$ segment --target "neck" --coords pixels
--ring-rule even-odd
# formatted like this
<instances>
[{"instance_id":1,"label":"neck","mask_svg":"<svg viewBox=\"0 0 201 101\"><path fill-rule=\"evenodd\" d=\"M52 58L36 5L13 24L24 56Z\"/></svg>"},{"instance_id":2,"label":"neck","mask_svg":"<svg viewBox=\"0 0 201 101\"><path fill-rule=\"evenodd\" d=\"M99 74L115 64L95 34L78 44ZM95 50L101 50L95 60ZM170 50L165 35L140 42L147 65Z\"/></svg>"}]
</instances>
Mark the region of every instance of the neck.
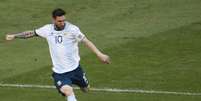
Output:
<instances>
[{"instance_id":1,"label":"neck","mask_svg":"<svg viewBox=\"0 0 201 101\"><path fill-rule=\"evenodd\" d=\"M65 23L63 27L58 27L58 26L54 24L54 29L57 31L62 31L64 29L66 24Z\"/></svg>"}]
</instances>

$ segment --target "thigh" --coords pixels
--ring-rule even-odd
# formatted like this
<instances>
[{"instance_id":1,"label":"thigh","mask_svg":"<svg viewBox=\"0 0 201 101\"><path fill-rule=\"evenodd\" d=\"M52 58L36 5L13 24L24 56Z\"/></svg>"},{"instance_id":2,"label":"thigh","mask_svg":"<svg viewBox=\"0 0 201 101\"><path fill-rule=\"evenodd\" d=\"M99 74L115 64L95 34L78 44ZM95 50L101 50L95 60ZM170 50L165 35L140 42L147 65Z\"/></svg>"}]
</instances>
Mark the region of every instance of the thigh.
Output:
<instances>
[{"instance_id":1,"label":"thigh","mask_svg":"<svg viewBox=\"0 0 201 101\"><path fill-rule=\"evenodd\" d=\"M88 79L87 78L86 74L81 67L80 65L74 72L74 74L72 78L72 83L79 86L79 87L84 88L88 87L89 83Z\"/></svg>"},{"instance_id":2,"label":"thigh","mask_svg":"<svg viewBox=\"0 0 201 101\"><path fill-rule=\"evenodd\" d=\"M67 85L71 86L72 84L72 80L71 82L70 76L69 76L66 74L61 74L53 73L52 76L54 80L54 84L56 87L59 93L61 93L64 97L65 95L65 94L61 92L61 88L66 85Z\"/></svg>"}]
</instances>

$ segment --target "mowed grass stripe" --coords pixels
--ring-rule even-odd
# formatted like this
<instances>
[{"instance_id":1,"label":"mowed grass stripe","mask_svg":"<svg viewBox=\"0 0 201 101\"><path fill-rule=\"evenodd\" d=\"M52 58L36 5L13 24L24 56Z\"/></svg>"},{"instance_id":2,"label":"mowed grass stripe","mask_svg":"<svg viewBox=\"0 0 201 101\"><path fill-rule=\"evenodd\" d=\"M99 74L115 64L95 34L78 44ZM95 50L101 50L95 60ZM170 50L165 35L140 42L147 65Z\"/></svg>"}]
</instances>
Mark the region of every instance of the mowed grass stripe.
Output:
<instances>
[{"instance_id":1,"label":"mowed grass stripe","mask_svg":"<svg viewBox=\"0 0 201 101\"><path fill-rule=\"evenodd\" d=\"M193 92L200 92L200 81L196 78L199 78L200 65L199 60L200 60L199 53L201 49L199 46L201 34L199 34L201 25L197 22L189 25L184 26L180 28L157 34L149 37L133 39L131 42L117 46L115 46L110 49L106 49L106 51L110 52L113 60L112 64L108 66L104 65L99 65L101 64L97 61L93 59L96 57L88 56L84 58L87 60L83 60L84 68L87 62L86 69L91 85L95 85L97 87L126 88L137 88L150 89L154 88L157 90L165 90L173 89L176 91L184 90L188 89ZM48 85L52 84L51 78L51 66L48 66L41 69L29 72L21 75L17 75L9 78L2 79L2 83L10 83L37 84ZM118 81L121 80L121 82Z\"/></svg>"},{"instance_id":2,"label":"mowed grass stripe","mask_svg":"<svg viewBox=\"0 0 201 101\"><path fill-rule=\"evenodd\" d=\"M105 92L120 93L140 93L144 94L142 93L147 94L167 94L178 95L182 95L197 96L201 96L201 93L196 93L186 92L182 92L166 91L162 91L150 90L134 89L122 89L114 88L110 88L104 87L106 88L90 88L91 91ZM45 85L39 85L23 84L0 84L0 87L10 87L25 88L34 88L49 89L53 89L57 88L55 86ZM79 89L78 87L74 87L74 89L78 90Z\"/></svg>"}]
</instances>

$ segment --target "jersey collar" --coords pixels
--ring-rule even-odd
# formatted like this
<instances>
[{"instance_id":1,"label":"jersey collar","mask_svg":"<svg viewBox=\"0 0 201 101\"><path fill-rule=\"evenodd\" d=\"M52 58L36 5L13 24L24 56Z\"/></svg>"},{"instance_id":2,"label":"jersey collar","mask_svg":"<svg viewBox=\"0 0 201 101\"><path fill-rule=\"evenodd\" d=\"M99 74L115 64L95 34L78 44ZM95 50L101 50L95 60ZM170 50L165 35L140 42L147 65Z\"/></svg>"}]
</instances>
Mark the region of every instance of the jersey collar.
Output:
<instances>
[{"instance_id":1,"label":"jersey collar","mask_svg":"<svg viewBox=\"0 0 201 101\"><path fill-rule=\"evenodd\" d=\"M64 29L66 25L66 23L65 23L63 28L61 28L57 27L54 23L54 28L56 31L60 31L64 30Z\"/></svg>"}]
</instances>

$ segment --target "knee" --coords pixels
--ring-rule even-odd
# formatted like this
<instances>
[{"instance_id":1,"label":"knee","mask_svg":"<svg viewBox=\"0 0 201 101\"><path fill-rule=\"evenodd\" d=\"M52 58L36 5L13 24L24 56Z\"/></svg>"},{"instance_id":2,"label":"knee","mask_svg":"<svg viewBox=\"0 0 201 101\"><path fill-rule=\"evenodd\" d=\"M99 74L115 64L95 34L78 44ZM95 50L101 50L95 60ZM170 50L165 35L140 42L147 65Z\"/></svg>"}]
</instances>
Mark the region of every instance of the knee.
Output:
<instances>
[{"instance_id":1,"label":"knee","mask_svg":"<svg viewBox=\"0 0 201 101\"><path fill-rule=\"evenodd\" d=\"M73 88L72 87L68 85L63 85L65 86L62 86L60 90L65 96L69 96L73 94Z\"/></svg>"}]
</instances>

